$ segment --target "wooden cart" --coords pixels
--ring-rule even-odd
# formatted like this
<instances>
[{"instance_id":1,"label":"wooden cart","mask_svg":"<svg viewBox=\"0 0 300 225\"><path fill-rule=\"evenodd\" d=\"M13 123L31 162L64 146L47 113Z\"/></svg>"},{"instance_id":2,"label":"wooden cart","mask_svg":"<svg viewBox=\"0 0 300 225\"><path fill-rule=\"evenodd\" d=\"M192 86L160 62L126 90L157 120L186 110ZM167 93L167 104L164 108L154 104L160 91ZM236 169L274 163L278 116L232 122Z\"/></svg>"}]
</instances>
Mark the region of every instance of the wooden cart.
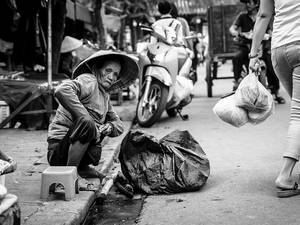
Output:
<instances>
[{"instance_id":1,"label":"wooden cart","mask_svg":"<svg viewBox=\"0 0 300 225\"><path fill-rule=\"evenodd\" d=\"M209 43L209 47L208 54L206 61L206 71L207 93L207 97L212 97L213 93L212 88L214 79L229 79L233 78L233 74L226 76L218 77L218 62L222 60L232 60L236 53L237 49L233 41L233 38L230 33L229 29L237 15L244 9L242 4L238 4L234 5L224 5L212 6L208 8L207 18L208 22Z\"/></svg>"}]
</instances>

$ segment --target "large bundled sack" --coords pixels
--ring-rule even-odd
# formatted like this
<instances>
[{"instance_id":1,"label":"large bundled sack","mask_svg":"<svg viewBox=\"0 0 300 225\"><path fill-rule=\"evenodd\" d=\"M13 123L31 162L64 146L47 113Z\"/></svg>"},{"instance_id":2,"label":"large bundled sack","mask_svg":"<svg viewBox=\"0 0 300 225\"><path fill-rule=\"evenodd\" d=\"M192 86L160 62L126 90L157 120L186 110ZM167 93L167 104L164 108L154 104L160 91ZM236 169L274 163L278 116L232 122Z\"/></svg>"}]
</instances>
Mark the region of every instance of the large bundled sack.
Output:
<instances>
[{"instance_id":1,"label":"large bundled sack","mask_svg":"<svg viewBox=\"0 0 300 225\"><path fill-rule=\"evenodd\" d=\"M242 126L248 122L249 120L248 115L246 110L240 107L236 106L235 101L235 97L234 95L230 95L230 96L220 99L214 107L213 110L216 115L221 119L226 122L236 127L238 127Z\"/></svg>"},{"instance_id":2,"label":"large bundled sack","mask_svg":"<svg viewBox=\"0 0 300 225\"><path fill-rule=\"evenodd\" d=\"M122 173L135 188L149 194L163 194L184 192L195 191L200 189L206 182L210 172L210 166L209 161L205 153L198 143L190 134L188 131L182 131L176 130L162 138L159 142L154 136L146 134L140 131L130 131L123 140L121 145L119 157L121 165Z\"/></svg>"}]
</instances>

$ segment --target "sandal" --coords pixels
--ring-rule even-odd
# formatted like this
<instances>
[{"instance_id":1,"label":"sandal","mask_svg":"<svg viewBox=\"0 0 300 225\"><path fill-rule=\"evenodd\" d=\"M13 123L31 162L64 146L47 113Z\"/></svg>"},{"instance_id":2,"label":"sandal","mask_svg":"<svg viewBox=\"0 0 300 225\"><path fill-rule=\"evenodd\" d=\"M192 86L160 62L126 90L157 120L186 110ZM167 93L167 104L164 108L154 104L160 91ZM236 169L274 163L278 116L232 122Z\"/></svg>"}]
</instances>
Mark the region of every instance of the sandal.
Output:
<instances>
[{"instance_id":1,"label":"sandal","mask_svg":"<svg viewBox=\"0 0 300 225\"><path fill-rule=\"evenodd\" d=\"M277 197L282 198L290 197L298 195L300 195L300 189L298 189L298 183L295 182L294 187L291 189L287 189L279 188L281 189L277 191Z\"/></svg>"},{"instance_id":2,"label":"sandal","mask_svg":"<svg viewBox=\"0 0 300 225\"><path fill-rule=\"evenodd\" d=\"M134 196L134 192L133 187L129 184L127 184L123 185L118 182L115 182L115 184L120 193L121 193L128 197L129 198L133 198Z\"/></svg>"},{"instance_id":3,"label":"sandal","mask_svg":"<svg viewBox=\"0 0 300 225\"><path fill-rule=\"evenodd\" d=\"M89 181L83 178L78 178L78 183L79 191L98 191L101 187L101 185L97 185L96 182Z\"/></svg>"},{"instance_id":4,"label":"sandal","mask_svg":"<svg viewBox=\"0 0 300 225\"><path fill-rule=\"evenodd\" d=\"M134 196L134 191L133 186L129 184L128 180L119 172L116 177L114 181L114 183L116 186L119 192L123 194L129 198L133 198Z\"/></svg>"}]
</instances>

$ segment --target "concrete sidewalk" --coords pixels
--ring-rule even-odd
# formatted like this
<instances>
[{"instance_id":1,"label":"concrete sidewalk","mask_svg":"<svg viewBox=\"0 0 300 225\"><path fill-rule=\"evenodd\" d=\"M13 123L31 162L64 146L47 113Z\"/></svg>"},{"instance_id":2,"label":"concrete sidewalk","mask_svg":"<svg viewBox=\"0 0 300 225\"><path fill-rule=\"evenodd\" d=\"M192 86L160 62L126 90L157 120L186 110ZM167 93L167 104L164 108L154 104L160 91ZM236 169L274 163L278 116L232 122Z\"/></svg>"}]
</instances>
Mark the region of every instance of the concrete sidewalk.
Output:
<instances>
[{"instance_id":1,"label":"concrete sidewalk","mask_svg":"<svg viewBox=\"0 0 300 225\"><path fill-rule=\"evenodd\" d=\"M74 200L70 201L59 200L47 201L42 201L40 198L41 172L49 166L46 159L47 147L46 139L47 135L47 130L35 131L28 131L17 129L0 129L0 150L13 157L18 162L18 168L14 173L6 175L6 186L9 192L18 196L18 201L21 208L21 218L22 224L38 225L42 224L44 225L53 224L57 225L64 224L80 224L85 217L89 208L96 198L95 192L89 191L80 191ZM119 106L115 106L114 108L123 121L125 129L123 135L115 138L108 138L106 143L103 148L99 169L102 173L107 173L117 153L118 148L123 138L130 128L135 109L136 101L128 101Z\"/></svg>"}]
</instances>

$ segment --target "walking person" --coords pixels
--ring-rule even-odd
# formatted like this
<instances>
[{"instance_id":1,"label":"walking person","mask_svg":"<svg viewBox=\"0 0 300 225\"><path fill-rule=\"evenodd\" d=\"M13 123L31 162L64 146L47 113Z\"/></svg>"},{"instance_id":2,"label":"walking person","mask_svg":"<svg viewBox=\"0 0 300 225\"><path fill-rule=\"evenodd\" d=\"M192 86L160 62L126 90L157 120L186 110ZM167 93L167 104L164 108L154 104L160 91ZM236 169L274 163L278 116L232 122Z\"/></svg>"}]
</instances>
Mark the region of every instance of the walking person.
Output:
<instances>
[{"instance_id":1,"label":"walking person","mask_svg":"<svg viewBox=\"0 0 300 225\"><path fill-rule=\"evenodd\" d=\"M185 44L184 45L193 52L192 65L190 76L193 81L193 83L196 83L198 79L197 78L197 67L198 63L197 52L196 54L193 44L194 46L194 43L192 39L187 39L189 40L184 40ZM186 19L178 15L178 10L176 6L173 2L170 3L171 9L170 13L172 17L176 19L181 23L183 32L183 36L186 37L191 35L190 28L188 23Z\"/></svg>"},{"instance_id":2,"label":"walking person","mask_svg":"<svg viewBox=\"0 0 300 225\"><path fill-rule=\"evenodd\" d=\"M170 2L165 0L161 0L157 5L159 13L161 14L160 18L152 24L152 28L157 32L164 36L168 39L172 39L172 42L178 45L184 45L185 43L183 34L183 30L181 22L175 18L173 18L171 14L171 10L172 10ZM153 37L151 37L151 43L156 43L157 39ZM169 32L173 29L174 33L174 34Z\"/></svg>"},{"instance_id":3,"label":"walking person","mask_svg":"<svg viewBox=\"0 0 300 225\"><path fill-rule=\"evenodd\" d=\"M238 86L242 79L243 65L249 65L249 59L248 55L250 50L251 40L247 36L251 36L254 24L256 19L258 4L258 0L240 0L245 6L245 10L239 13L232 24L229 29L230 34L235 37L234 39L236 44L238 47L237 51L232 61L233 65L234 81L233 90L236 90Z\"/></svg>"},{"instance_id":4,"label":"walking person","mask_svg":"<svg viewBox=\"0 0 300 225\"><path fill-rule=\"evenodd\" d=\"M73 69L76 65L79 60L75 51L83 45L83 43L82 41L70 36L65 36L65 37L62 43L60 51L60 56L58 72L66 75L70 78L71 78Z\"/></svg>"},{"instance_id":5,"label":"walking person","mask_svg":"<svg viewBox=\"0 0 300 225\"><path fill-rule=\"evenodd\" d=\"M170 15L174 18L176 19L181 23L182 27L183 36L185 37L191 35L190 30L189 24L185 18L179 16L178 14L178 10L176 6L172 1L170 4L171 8ZM189 40L184 40L185 46L191 50L193 51L193 42L190 38Z\"/></svg>"},{"instance_id":6,"label":"walking person","mask_svg":"<svg viewBox=\"0 0 300 225\"><path fill-rule=\"evenodd\" d=\"M114 137L118 136L123 132L123 128L121 120L111 106L109 92L128 86L135 80L138 74L139 70L138 66L134 59L122 53L116 53L109 51L100 51L95 53L81 63L74 69L73 74L74 80L68 80L64 82L56 89L55 94L59 104L55 117L49 127L48 134L48 161L51 166L77 166L78 173L81 178L90 178L94 177L102 179L102 175L89 165L98 165L101 155L101 142L105 136Z\"/></svg>"},{"instance_id":7,"label":"walking person","mask_svg":"<svg viewBox=\"0 0 300 225\"><path fill-rule=\"evenodd\" d=\"M265 0L260 2L260 6L254 29L251 51L249 55L250 59L249 68L253 70L257 70L258 50L270 20L275 11L273 27L272 40L271 47L272 63L275 71L280 80L287 91L291 98L290 120L287 138L288 143L285 151L283 155L283 164L275 183L278 189L277 193L278 197L289 197L300 193L297 182L292 177L292 173L296 163L299 161L300 153L300 83L300 28L299 24L300 12L300 2L292 0Z\"/></svg>"}]
</instances>

